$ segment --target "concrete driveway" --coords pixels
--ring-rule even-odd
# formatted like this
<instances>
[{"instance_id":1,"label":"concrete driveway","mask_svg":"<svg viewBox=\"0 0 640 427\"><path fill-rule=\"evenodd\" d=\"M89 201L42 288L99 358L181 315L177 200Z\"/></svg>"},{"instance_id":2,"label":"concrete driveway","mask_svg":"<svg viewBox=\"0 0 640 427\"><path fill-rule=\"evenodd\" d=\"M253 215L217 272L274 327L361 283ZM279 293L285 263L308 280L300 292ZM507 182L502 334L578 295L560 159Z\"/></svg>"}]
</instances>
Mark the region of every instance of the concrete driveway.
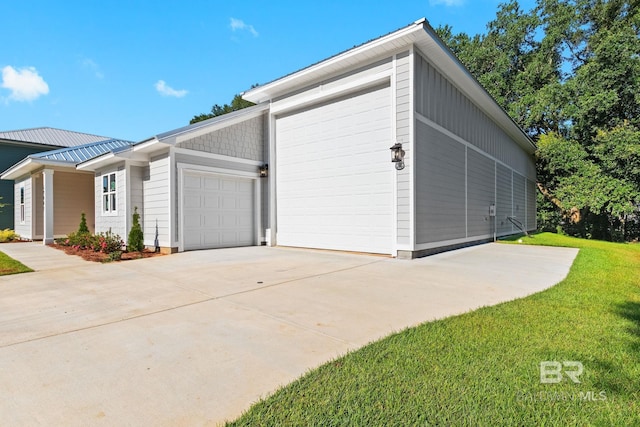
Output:
<instances>
[{"instance_id":1,"label":"concrete driveway","mask_svg":"<svg viewBox=\"0 0 640 427\"><path fill-rule=\"evenodd\" d=\"M36 272L0 278L0 425L212 425L237 416L257 400L302 375L305 371L378 338L412 325L532 294L564 279L578 251L574 249L488 244L411 261L363 255L282 248L255 247L191 252L149 259L101 265L87 262L39 244L0 244L0 250L34 268Z\"/></svg>"}]
</instances>

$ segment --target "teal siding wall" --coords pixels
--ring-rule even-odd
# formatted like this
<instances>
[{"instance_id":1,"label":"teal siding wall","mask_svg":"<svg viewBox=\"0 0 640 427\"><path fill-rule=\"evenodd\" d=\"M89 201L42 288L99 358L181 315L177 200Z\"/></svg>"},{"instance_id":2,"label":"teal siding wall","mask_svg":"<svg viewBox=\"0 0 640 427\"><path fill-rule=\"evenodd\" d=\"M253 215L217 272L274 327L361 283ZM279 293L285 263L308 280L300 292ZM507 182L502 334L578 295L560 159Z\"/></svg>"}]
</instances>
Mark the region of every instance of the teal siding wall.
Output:
<instances>
[{"instance_id":1,"label":"teal siding wall","mask_svg":"<svg viewBox=\"0 0 640 427\"><path fill-rule=\"evenodd\" d=\"M39 145L29 146L9 143L4 141L0 141L0 174L15 164L19 162L29 155L44 151L48 151L55 148ZM5 229L7 228L14 229L14 181L0 180L0 191L1 203L8 205L0 209L0 229Z\"/></svg>"}]
</instances>

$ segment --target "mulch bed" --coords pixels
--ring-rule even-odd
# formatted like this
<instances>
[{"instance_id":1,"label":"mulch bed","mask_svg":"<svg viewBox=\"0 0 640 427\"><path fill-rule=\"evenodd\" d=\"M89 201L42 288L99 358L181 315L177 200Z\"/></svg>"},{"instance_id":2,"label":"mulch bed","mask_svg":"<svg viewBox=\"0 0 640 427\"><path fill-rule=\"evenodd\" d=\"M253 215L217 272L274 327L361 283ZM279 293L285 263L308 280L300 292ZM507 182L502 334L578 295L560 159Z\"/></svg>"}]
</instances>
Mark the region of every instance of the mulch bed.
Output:
<instances>
[{"instance_id":1,"label":"mulch bed","mask_svg":"<svg viewBox=\"0 0 640 427\"><path fill-rule=\"evenodd\" d=\"M63 251L69 255L77 255L88 261L99 262L110 262L108 253L96 252L91 249L76 249L70 246L66 246L58 244L51 244L47 246ZM146 249L141 252L123 252L120 261L125 261L159 256L163 256L163 254L154 252Z\"/></svg>"}]
</instances>

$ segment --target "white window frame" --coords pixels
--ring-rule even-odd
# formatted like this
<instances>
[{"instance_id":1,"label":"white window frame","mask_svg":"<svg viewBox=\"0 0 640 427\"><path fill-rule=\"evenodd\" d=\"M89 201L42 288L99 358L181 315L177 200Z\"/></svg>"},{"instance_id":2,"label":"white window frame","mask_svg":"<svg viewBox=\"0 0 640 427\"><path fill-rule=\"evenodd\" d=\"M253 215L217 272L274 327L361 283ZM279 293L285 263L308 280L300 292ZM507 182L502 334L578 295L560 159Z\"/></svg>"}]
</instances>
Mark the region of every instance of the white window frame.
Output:
<instances>
[{"instance_id":1,"label":"white window frame","mask_svg":"<svg viewBox=\"0 0 640 427\"><path fill-rule=\"evenodd\" d=\"M19 188L19 198L20 220L20 224L25 224L26 219L25 206L25 200L26 196L25 192L25 188L24 184L21 184Z\"/></svg>"},{"instance_id":2,"label":"white window frame","mask_svg":"<svg viewBox=\"0 0 640 427\"><path fill-rule=\"evenodd\" d=\"M102 205L101 212L102 216L116 216L118 211L117 188L117 171L105 173L101 177L101 185L102 189L101 194ZM106 180L107 185L105 188L105 181ZM107 202L105 205L105 199Z\"/></svg>"}]
</instances>

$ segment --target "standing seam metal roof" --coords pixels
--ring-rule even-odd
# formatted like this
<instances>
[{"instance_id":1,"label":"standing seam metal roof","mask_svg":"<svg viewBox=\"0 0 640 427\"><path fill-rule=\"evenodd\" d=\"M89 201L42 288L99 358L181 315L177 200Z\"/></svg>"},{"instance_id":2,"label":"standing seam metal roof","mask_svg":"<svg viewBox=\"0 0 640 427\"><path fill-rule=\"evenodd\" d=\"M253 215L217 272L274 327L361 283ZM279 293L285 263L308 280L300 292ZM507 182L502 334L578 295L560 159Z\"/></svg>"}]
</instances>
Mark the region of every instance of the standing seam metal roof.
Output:
<instances>
[{"instance_id":1,"label":"standing seam metal roof","mask_svg":"<svg viewBox=\"0 0 640 427\"><path fill-rule=\"evenodd\" d=\"M64 148L56 150L39 153L28 156L33 159L62 161L77 164L88 160L116 149L133 145L134 143L129 141L114 139L95 142L75 147Z\"/></svg>"},{"instance_id":2,"label":"standing seam metal roof","mask_svg":"<svg viewBox=\"0 0 640 427\"><path fill-rule=\"evenodd\" d=\"M108 140L110 137L101 136L72 131L46 127L18 130L0 132L0 139L53 146L68 147L75 147L90 143Z\"/></svg>"}]
</instances>

